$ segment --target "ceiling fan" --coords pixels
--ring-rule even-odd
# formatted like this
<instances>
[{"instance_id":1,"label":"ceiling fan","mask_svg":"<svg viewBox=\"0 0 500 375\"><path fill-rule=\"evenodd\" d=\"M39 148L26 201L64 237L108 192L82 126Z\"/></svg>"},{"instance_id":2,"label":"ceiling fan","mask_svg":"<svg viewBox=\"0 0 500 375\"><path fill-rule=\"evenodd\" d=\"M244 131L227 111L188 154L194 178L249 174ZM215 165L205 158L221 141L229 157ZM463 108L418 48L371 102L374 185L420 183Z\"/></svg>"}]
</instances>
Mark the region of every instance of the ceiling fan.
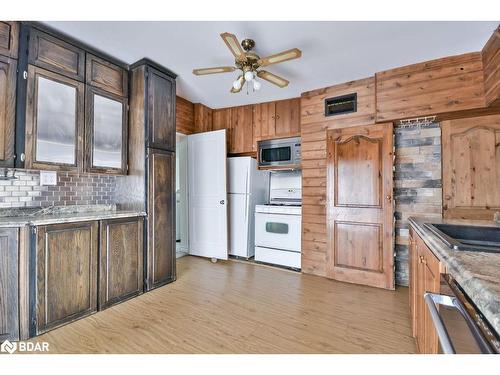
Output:
<instances>
[{"instance_id":1,"label":"ceiling fan","mask_svg":"<svg viewBox=\"0 0 500 375\"><path fill-rule=\"evenodd\" d=\"M256 46L254 40L250 39L245 39L241 42L241 46L235 35L225 32L220 35L235 58L235 66L226 66L196 69L192 70L194 75L204 75L220 73L232 72L238 69L242 72L233 83L230 93L236 93L240 92L246 82L248 84L253 81L253 86L254 90L260 90L261 84L255 79L258 77L282 88L286 87L289 83L289 81L281 77L260 68L301 57L302 53L298 48L294 48L263 58L251 50Z\"/></svg>"}]
</instances>

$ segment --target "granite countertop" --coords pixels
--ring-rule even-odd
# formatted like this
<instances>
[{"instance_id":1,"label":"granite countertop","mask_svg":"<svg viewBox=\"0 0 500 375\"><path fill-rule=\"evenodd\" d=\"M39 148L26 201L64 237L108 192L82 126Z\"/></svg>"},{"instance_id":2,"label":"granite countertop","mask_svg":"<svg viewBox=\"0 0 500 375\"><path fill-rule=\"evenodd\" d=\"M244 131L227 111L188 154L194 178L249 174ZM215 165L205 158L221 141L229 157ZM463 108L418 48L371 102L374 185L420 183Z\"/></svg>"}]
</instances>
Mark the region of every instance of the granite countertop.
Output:
<instances>
[{"instance_id":1,"label":"granite countertop","mask_svg":"<svg viewBox=\"0 0 500 375\"><path fill-rule=\"evenodd\" d=\"M87 221L142 216L146 215L145 211L124 210L117 209L115 205L91 205L87 206L53 206L45 208L26 208L4 209L0 210L0 228L11 227L22 227L28 225L40 225Z\"/></svg>"},{"instance_id":2,"label":"granite countertop","mask_svg":"<svg viewBox=\"0 0 500 375\"><path fill-rule=\"evenodd\" d=\"M435 235L423 226L424 223L438 223L468 225L479 226L493 226L500 227L500 225L492 221L471 220L431 219L413 217L408 220L412 226L421 237L426 244L443 263L446 267L447 271L458 283L486 318L499 335L500 333L500 253L492 253L468 251L456 250L451 249L446 245Z\"/></svg>"}]
</instances>

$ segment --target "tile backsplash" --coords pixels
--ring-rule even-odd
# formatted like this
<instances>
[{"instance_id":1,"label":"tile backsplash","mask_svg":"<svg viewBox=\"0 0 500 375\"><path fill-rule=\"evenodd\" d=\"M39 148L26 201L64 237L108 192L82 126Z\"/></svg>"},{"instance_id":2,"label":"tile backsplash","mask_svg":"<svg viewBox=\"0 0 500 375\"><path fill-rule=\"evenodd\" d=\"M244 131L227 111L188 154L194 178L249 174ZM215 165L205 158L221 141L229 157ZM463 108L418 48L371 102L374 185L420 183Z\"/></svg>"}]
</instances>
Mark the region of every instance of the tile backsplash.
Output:
<instances>
[{"instance_id":1,"label":"tile backsplash","mask_svg":"<svg viewBox=\"0 0 500 375\"><path fill-rule=\"evenodd\" d=\"M21 170L7 169L7 176L13 176L17 179L0 180L0 208L17 207L39 207L73 205L114 204L114 200L116 185L116 176L70 172L57 172L57 185L49 186L40 186L40 172L32 170ZM4 175L2 168L0 175Z\"/></svg>"}]
</instances>

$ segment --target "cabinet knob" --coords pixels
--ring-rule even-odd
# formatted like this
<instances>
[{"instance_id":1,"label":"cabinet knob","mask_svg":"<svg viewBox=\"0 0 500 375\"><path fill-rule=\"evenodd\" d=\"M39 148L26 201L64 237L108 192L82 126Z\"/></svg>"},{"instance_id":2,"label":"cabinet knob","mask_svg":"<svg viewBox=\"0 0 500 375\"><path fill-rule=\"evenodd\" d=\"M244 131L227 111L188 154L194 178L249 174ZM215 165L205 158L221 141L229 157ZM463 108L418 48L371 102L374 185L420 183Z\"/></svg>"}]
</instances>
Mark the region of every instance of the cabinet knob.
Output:
<instances>
[{"instance_id":1,"label":"cabinet knob","mask_svg":"<svg viewBox=\"0 0 500 375\"><path fill-rule=\"evenodd\" d=\"M392 196L391 195L387 195L386 198L388 202L391 202L392 200Z\"/></svg>"}]
</instances>

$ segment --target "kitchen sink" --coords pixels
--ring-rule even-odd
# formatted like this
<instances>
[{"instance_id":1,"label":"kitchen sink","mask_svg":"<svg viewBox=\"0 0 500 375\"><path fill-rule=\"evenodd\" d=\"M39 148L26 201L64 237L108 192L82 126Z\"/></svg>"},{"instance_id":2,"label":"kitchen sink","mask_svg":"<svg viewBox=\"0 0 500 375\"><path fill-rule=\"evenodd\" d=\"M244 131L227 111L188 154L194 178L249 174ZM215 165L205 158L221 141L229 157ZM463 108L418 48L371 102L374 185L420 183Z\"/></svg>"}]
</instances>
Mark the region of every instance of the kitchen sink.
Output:
<instances>
[{"instance_id":1,"label":"kitchen sink","mask_svg":"<svg viewBox=\"0 0 500 375\"><path fill-rule=\"evenodd\" d=\"M450 249L469 251L489 252L500 253L500 227L490 227L474 226L447 224L437 224L425 223L424 226L444 242Z\"/></svg>"}]
</instances>

